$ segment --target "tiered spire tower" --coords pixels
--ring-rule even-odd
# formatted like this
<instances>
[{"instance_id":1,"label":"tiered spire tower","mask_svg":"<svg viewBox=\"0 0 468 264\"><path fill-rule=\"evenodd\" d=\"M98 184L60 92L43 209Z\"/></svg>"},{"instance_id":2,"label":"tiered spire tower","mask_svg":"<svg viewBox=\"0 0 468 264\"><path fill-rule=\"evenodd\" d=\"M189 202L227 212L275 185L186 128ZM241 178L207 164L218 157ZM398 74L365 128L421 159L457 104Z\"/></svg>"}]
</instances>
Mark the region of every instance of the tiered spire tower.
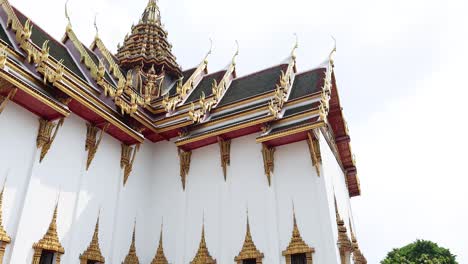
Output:
<instances>
[{"instance_id":1,"label":"tiered spire tower","mask_svg":"<svg viewBox=\"0 0 468 264\"><path fill-rule=\"evenodd\" d=\"M145 72L149 70L154 66L155 70L159 73L164 72L172 76L177 78L181 76L181 70L179 65L177 64L175 56L171 52L172 45L168 42L167 37L168 33L163 28L161 21L160 12L156 0L150 0L141 17L138 24L132 27L130 35L126 36L122 47L118 47L118 51L116 56L120 65L125 71L137 68L141 68Z\"/></svg>"}]
</instances>

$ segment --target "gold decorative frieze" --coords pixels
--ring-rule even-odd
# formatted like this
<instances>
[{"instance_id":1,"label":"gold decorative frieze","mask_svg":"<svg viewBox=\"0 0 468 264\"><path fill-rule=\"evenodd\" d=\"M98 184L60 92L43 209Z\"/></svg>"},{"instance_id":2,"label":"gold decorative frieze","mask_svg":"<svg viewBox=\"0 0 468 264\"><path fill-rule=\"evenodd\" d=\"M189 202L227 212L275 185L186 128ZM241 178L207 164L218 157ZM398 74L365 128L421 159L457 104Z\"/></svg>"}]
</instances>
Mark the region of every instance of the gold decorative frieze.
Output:
<instances>
[{"instance_id":1,"label":"gold decorative frieze","mask_svg":"<svg viewBox=\"0 0 468 264\"><path fill-rule=\"evenodd\" d=\"M103 137L103 135L108 128L110 124L106 124L101 131L101 132L98 139L97 138L97 134L99 130L97 126L87 123L87 136L85 146L85 150L88 151L88 154L86 166L86 170L88 170L93 160Z\"/></svg>"},{"instance_id":2,"label":"gold decorative frieze","mask_svg":"<svg viewBox=\"0 0 468 264\"><path fill-rule=\"evenodd\" d=\"M129 251L122 264L139 264L139 260L136 252L135 237L136 222L133 229L132 240L131 244L129 250Z\"/></svg>"},{"instance_id":3,"label":"gold decorative frieze","mask_svg":"<svg viewBox=\"0 0 468 264\"><path fill-rule=\"evenodd\" d=\"M337 244L340 254L341 264L345 264L349 263L349 258L352 251L352 247L351 242L347 234L347 229L344 222L339 213L336 197L334 197L335 208L336 218L338 233L338 237Z\"/></svg>"},{"instance_id":4,"label":"gold decorative frieze","mask_svg":"<svg viewBox=\"0 0 468 264\"><path fill-rule=\"evenodd\" d=\"M159 244L157 249L156 254L151 263L152 264L168 264L168 261L166 257L165 256L163 246L163 227L161 224L161 229L160 233Z\"/></svg>"},{"instance_id":5,"label":"gold decorative frieze","mask_svg":"<svg viewBox=\"0 0 468 264\"><path fill-rule=\"evenodd\" d=\"M4 185L1 191L0 196L0 264L3 264L3 260L5 252L6 246L11 243L11 239L10 237L3 226L3 215L2 211L3 205L3 198L5 187L5 182Z\"/></svg>"},{"instance_id":6,"label":"gold decorative frieze","mask_svg":"<svg viewBox=\"0 0 468 264\"><path fill-rule=\"evenodd\" d=\"M243 261L246 260L255 259L256 263L257 264L262 264L262 259L264 258L264 254L259 251L255 245L253 241L250 229L249 218L247 214L247 224L246 233L243 246L238 256L237 255L234 259L237 264L243 264Z\"/></svg>"},{"instance_id":7,"label":"gold decorative frieze","mask_svg":"<svg viewBox=\"0 0 468 264\"><path fill-rule=\"evenodd\" d=\"M212 258L209 252L206 244L205 235L205 227L203 223L202 230L202 235L198 250L194 258L190 263L191 264L216 264L216 260Z\"/></svg>"},{"instance_id":8,"label":"gold decorative frieze","mask_svg":"<svg viewBox=\"0 0 468 264\"><path fill-rule=\"evenodd\" d=\"M2 44L0 46L0 69L4 69L6 65L8 59L7 46Z\"/></svg>"},{"instance_id":9,"label":"gold decorative frieze","mask_svg":"<svg viewBox=\"0 0 468 264\"><path fill-rule=\"evenodd\" d=\"M191 156L192 152L190 151L184 151L180 149L178 149L178 153L180 162L180 173L183 189L184 190L185 190L186 182L186 178L188 175L190 167L191 160Z\"/></svg>"},{"instance_id":10,"label":"gold decorative frieze","mask_svg":"<svg viewBox=\"0 0 468 264\"><path fill-rule=\"evenodd\" d=\"M2 113L6 106L9 101L12 100L15 95L17 91L17 88L15 88L10 90L7 96L4 96L0 95L0 114Z\"/></svg>"},{"instance_id":11,"label":"gold decorative frieze","mask_svg":"<svg viewBox=\"0 0 468 264\"><path fill-rule=\"evenodd\" d=\"M350 225L351 236L352 246L353 260L354 264L367 264L367 260L360 250L358 243L352 228L351 222L350 220L349 227Z\"/></svg>"},{"instance_id":12,"label":"gold decorative frieze","mask_svg":"<svg viewBox=\"0 0 468 264\"><path fill-rule=\"evenodd\" d=\"M320 176L320 166L322 161L320 147L319 141L317 137L310 132L308 134L308 138L307 142L309 147L310 156L311 156L312 163L316 170L318 176Z\"/></svg>"},{"instance_id":13,"label":"gold decorative frieze","mask_svg":"<svg viewBox=\"0 0 468 264\"><path fill-rule=\"evenodd\" d=\"M55 207L52 220L49 225L49 227L46 233L43 238L33 245L34 252L32 264L39 264L43 251L54 252L56 260L55 264L60 264L60 260L61 256L65 253L65 251L60 242L58 237L57 228L57 220L58 202Z\"/></svg>"},{"instance_id":14,"label":"gold decorative frieze","mask_svg":"<svg viewBox=\"0 0 468 264\"><path fill-rule=\"evenodd\" d=\"M99 223L100 217L98 216L93 235L92 239L87 249L84 253L80 255L79 260L80 258L80 264L88 264L89 262L96 263L104 264L105 263L105 259L102 254L101 251L99 243Z\"/></svg>"},{"instance_id":15,"label":"gold decorative frieze","mask_svg":"<svg viewBox=\"0 0 468 264\"><path fill-rule=\"evenodd\" d=\"M63 124L64 122L64 118L60 119L56 124L52 121L46 120L41 118L39 121L40 124L37 138L36 142L37 144L37 148L41 148L40 161L41 163L42 161L48 152L51 146L54 141L59 129Z\"/></svg>"},{"instance_id":16,"label":"gold decorative frieze","mask_svg":"<svg viewBox=\"0 0 468 264\"><path fill-rule=\"evenodd\" d=\"M293 212L293 228L292 237L288 246L282 253L283 257L284 255L286 259L286 264L291 264L291 256L297 254L305 254L307 263L305 264L312 264L312 255L315 251L315 249L311 247L308 246L302 238L298 228L295 212Z\"/></svg>"},{"instance_id":17,"label":"gold decorative frieze","mask_svg":"<svg viewBox=\"0 0 468 264\"><path fill-rule=\"evenodd\" d=\"M132 170L137 151L139 150L140 145L138 144L134 147L126 145L127 144L122 144L121 147L121 159L120 163L121 167L124 171L124 185L125 185Z\"/></svg>"},{"instance_id":18,"label":"gold decorative frieze","mask_svg":"<svg viewBox=\"0 0 468 264\"><path fill-rule=\"evenodd\" d=\"M225 140L220 137L218 137L219 146L220 146L221 165L223 170L224 180L226 181L227 170L227 166L231 165L230 164L230 156L231 140Z\"/></svg>"},{"instance_id":19,"label":"gold decorative frieze","mask_svg":"<svg viewBox=\"0 0 468 264\"><path fill-rule=\"evenodd\" d=\"M265 144L262 144L262 151L264 167L264 170L267 177L269 186L271 186L271 174L273 173L274 169L274 154L276 150L274 147L270 147Z\"/></svg>"}]
</instances>

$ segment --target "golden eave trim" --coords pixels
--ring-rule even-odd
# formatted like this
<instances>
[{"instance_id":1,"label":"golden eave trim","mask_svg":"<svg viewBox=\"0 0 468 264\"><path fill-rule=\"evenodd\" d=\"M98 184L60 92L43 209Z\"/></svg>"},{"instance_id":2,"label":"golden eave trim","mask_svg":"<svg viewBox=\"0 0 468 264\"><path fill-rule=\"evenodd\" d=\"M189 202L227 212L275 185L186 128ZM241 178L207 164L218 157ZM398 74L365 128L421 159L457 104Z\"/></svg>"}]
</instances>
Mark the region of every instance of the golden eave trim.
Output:
<instances>
[{"instance_id":1,"label":"golden eave trim","mask_svg":"<svg viewBox=\"0 0 468 264\"><path fill-rule=\"evenodd\" d=\"M258 137L256 140L257 143L261 143L275 139L299 133L311 130L325 126L325 123L322 121L320 121L315 123L303 126L297 127L293 129L284 131L282 131L269 135L264 136L262 137Z\"/></svg>"},{"instance_id":2,"label":"golden eave trim","mask_svg":"<svg viewBox=\"0 0 468 264\"><path fill-rule=\"evenodd\" d=\"M31 87L16 77L11 75L5 70L0 70L0 77L1 77L23 91L29 95L35 98L42 103L48 106L61 115L66 117L70 114L70 110L65 107L60 105L51 98L43 94L37 90ZM8 61L6 67L7 67L17 72L22 76L27 77L23 75L25 74L24 70L18 71L20 68L15 64ZM30 80L36 82L36 79Z\"/></svg>"},{"instance_id":3,"label":"golden eave trim","mask_svg":"<svg viewBox=\"0 0 468 264\"><path fill-rule=\"evenodd\" d=\"M233 131L260 124L274 120L274 116L267 116L260 119L254 120L239 124L219 130L211 131L208 132L195 137L182 140L178 142L176 142L176 146L183 146L190 143L202 140L208 138L224 134Z\"/></svg>"}]
</instances>

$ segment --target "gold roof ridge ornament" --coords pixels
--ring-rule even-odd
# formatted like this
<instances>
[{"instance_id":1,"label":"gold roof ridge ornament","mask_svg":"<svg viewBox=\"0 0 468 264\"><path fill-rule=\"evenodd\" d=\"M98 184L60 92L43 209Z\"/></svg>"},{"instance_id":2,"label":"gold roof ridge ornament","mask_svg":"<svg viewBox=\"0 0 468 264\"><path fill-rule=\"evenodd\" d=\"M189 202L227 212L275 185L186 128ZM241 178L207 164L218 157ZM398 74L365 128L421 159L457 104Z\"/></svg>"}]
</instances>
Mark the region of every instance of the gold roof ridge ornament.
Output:
<instances>
[{"instance_id":1,"label":"gold roof ridge ornament","mask_svg":"<svg viewBox=\"0 0 468 264\"><path fill-rule=\"evenodd\" d=\"M297 224L296 215L294 207L294 203L293 206L293 227L292 236L289 244L286 249L282 253L282 255L286 257L286 263L291 263L291 255L298 254L305 254L307 263L305 264L312 264L312 255L315 251L315 249L311 247L308 246L303 239L301 235Z\"/></svg>"},{"instance_id":2,"label":"gold roof ridge ornament","mask_svg":"<svg viewBox=\"0 0 468 264\"><path fill-rule=\"evenodd\" d=\"M55 253L56 261L57 264L60 264L61 255L65 253L65 251L59 240L57 229L58 202L59 198L58 198L55 206L52 219L49 225L48 229L42 239L41 239L36 243L33 244L34 254L33 259L33 263L39 263L41 256L43 251L50 251Z\"/></svg>"},{"instance_id":3,"label":"gold roof ridge ornament","mask_svg":"<svg viewBox=\"0 0 468 264\"><path fill-rule=\"evenodd\" d=\"M3 200L4 194L7 178L5 178L2 189L0 193L0 263L3 263L3 259L5 251L7 245L11 243L11 238L7 233L3 225Z\"/></svg>"},{"instance_id":4,"label":"gold roof ridge ornament","mask_svg":"<svg viewBox=\"0 0 468 264\"><path fill-rule=\"evenodd\" d=\"M139 260L136 251L136 243L135 239L136 227L136 219L135 219L132 237L132 241L130 246L129 251L122 264L139 264Z\"/></svg>"},{"instance_id":5,"label":"gold roof ridge ornament","mask_svg":"<svg viewBox=\"0 0 468 264\"><path fill-rule=\"evenodd\" d=\"M275 93L268 106L269 112L273 116L277 119L282 117L283 107L287 101L291 92L293 84L297 70L296 63L296 51L299 47L297 34L294 34L295 38L295 43L291 52L288 63L288 66L285 73L282 69L280 79L278 84L276 84L276 88Z\"/></svg>"},{"instance_id":6,"label":"gold roof ridge ornament","mask_svg":"<svg viewBox=\"0 0 468 264\"><path fill-rule=\"evenodd\" d=\"M99 243L99 229L100 215L100 211L99 211L94 231L92 239L87 249L84 253L80 255L80 264L86 264L90 261L94 261L100 263L105 263L105 259L102 254L101 251Z\"/></svg>"},{"instance_id":7,"label":"gold roof ridge ornament","mask_svg":"<svg viewBox=\"0 0 468 264\"><path fill-rule=\"evenodd\" d=\"M216 264L216 260L212 258L209 252L206 244L205 233L205 228L204 217L203 215L203 220L201 238L197 252L194 258L190 263L191 264Z\"/></svg>"},{"instance_id":8,"label":"gold roof ridge ornament","mask_svg":"<svg viewBox=\"0 0 468 264\"><path fill-rule=\"evenodd\" d=\"M195 87L195 82L200 77L203 73L207 74L208 70L207 68L208 64L208 58L212 53L213 45L213 41L210 37L210 47L208 51L204 57L190 77L184 82L183 77L180 77L177 83L176 91L176 95L171 98L169 96L169 92L165 95L162 101L162 105L167 112L171 112L175 111L177 106L181 103L185 101L190 93Z\"/></svg>"},{"instance_id":9,"label":"gold roof ridge ornament","mask_svg":"<svg viewBox=\"0 0 468 264\"><path fill-rule=\"evenodd\" d=\"M164 253L163 242L163 223L161 223L161 228L160 233L159 242L155 257L153 259L151 263L152 264L168 264L168 261Z\"/></svg>"},{"instance_id":10,"label":"gold roof ridge ornament","mask_svg":"<svg viewBox=\"0 0 468 264\"><path fill-rule=\"evenodd\" d=\"M238 263L236 264L241 264L245 260L251 259L255 259L257 264L261 264L264 257L264 254L259 251L253 241L250 229L249 216L248 210L247 208L246 230L246 232L243 245L241 250L238 255L233 259Z\"/></svg>"}]
</instances>

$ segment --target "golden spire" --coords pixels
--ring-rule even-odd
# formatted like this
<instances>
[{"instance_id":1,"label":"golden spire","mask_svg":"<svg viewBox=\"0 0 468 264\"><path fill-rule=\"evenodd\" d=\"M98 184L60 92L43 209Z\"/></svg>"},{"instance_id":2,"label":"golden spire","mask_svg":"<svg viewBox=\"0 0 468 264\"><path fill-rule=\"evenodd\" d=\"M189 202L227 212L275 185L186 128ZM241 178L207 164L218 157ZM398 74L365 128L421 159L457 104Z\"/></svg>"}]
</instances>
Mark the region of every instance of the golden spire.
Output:
<instances>
[{"instance_id":1,"label":"golden spire","mask_svg":"<svg viewBox=\"0 0 468 264\"><path fill-rule=\"evenodd\" d=\"M3 204L3 197L6 183L6 179L5 179L0 195L0 242L2 242L8 244L11 242L11 238L10 237L7 233L3 226L2 210Z\"/></svg>"},{"instance_id":2,"label":"golden spire","mask_svg":"<svg viewBox=\"0 0 468 264\"><path fill-rule=\"evenodd\" d=\"M295 211L293 205L293 227L292 236L289 244L287 248L282 252L283 256L286 256L299 253L311 253L315 252L315 250L307 245L301 236L297 223Z\"/></svg>"},{"instance_id":3,"label":"golden spire","mask_svg":"<svg viewBox=\"0 0 468 264\"><path fill-rule=\"evenodd\" d=\"M135 238L136 224L136 220L135 220L132 237L132 241L130 246L129 251L123 263L124 264L139 264L139 260L137 255L136 252Z\"/></svg>"},{"instance_id":4,"label":"golden spire","mask_svg":"<svg viewBox=\"0 0 468 264\"><path fill-rule=\"evenodd\" d=\"M247 222L246 233L243 246L242 249L239 254L234 260L239 263L242 263L242 260L251 259L262 259L265 255L259 251L256 247L253 241L251 234L249 220L248 209L247 211Z\"/></svg>"},{"instance_id":5,"label":"golden spire","mask_svg":"<svg viewBox=\"0 0 468 264\"><path fill-rule=\"evenodd\" d=\"M148 4L142 16L141 21L145 23L152 24L161 24L160 15L160 11L156 0L149 0Z\"/></svg>"},{"instance_id":6,"label":"golden spire","mask_svg":"<svg viewBox=\"0 0 468 264\"><path fill-rule=\"evenodd\" d=\"M155 256L151 263L152 264L168 264L168 262L165 256L163 246L163 224L161 224L161 226L159 242L158 248Z\"/></svg>"},{"instance_id":7,"label":"golden spire","mask_svg":"<svg viewBox=\"0 0 468 264\"><path fill-rule=\"evenodd\" d=\"M197 253L194 258L190 263L191 264L216 264L216 260L213 259L210 254L207 248L205 237L205 229L204 220L203 222L202 231L202 235L201 239Z\"/></svg>"},{"instance_id":8,"label":"golden spire","mask_svg":"<svg viewBox=\"0 0 468 264\"><path fill-rule=\"evenodd\" d=\"M57 230L57 224L58 200L57 202L53 213L53 217L49 225L49 227L46 233L43 238L33 245L33 249L36 249L52 251L60 254L64 254L65 252L64 248L62 246L59 240Z\"/></svg>"},{"instance_id":9,"label":"golden spire","mask_svg":"<svg viewBox=\"0 0 468 264\"><path fill-rule=\"evenodd\" d=\"M99 242L99 227L100 215L98 215L93 236L91 241L90 244L87 249L84 253L80 255L80 260L85 261L86 264L88 260L89 261L95 261L99 263L104 263L105 259L102 254L100 249Z\"/></svg>"}]
</instances>

